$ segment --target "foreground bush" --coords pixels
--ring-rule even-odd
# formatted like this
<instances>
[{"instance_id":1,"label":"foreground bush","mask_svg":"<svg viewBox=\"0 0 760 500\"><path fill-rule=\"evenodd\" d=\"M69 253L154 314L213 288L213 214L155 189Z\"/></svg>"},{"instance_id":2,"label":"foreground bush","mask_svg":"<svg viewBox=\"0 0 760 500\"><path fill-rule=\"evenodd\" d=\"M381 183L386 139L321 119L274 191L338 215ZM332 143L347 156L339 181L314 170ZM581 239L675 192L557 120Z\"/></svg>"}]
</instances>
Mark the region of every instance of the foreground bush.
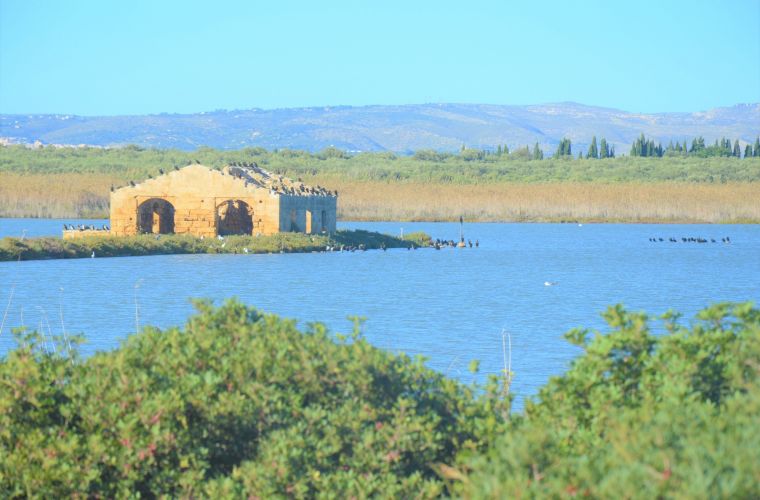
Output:
<instances>
[{"instance_id":1,"label":"foreground bush","mask_svg":"<svg viewBox=\"0 0 760 500\"><path fill-rule=\"evenodd\" d=\"M200 303L200 314L190 319L184 330L148 330L129 337L119 349L81 361L58 354L47 354L41 341L33 335L22 339L25 345L9 353L0 365L0 497L35 496L54 498L73 495L115 497L162 494L173 496L241 497L251 493L264 498L276 495L341 497L349 495L436 496L443 490L433 465L453 461L456 453L479 437L492 435L497 423L490 398L474 396L471 390L424 367L421 361L375 349L357 334L334 342L321 325L311 325L304 334L291 322L231 302L218 309Z\"/></svg>"},{"instance_id":2,"label":"foreground bush","mask_svg":"<svg viewBox=\"0 0 760 500\"><path fill-rule=\"evenodd\" d=\"M760 489L760 311L750 305L718 305L702 311L691 328L678 325L675 314L666 319L667 335L653 335L646 316L613 307L605 315L612 331L592 337L584 330L569 331L567 338L583 350L566 374L551 379L521 415L509 416L494 383L481 390L466 387L424 367L422 361L373 349L359 334L335 340L317 323L301 333L293 323L231 302L218 309L201 302L200 314L190 319L184 330L148 330L128 338L119 349L79 361L62 338L59 354L48 353L49 343L33 334L20 336L21 346L0 361L0 496L13 497L168 495L190 497L433 497L445 494L470 498L547 497L640 498L758 498Z\"/></svg>"},{"instance_id":3,"label":"foreground bush","mask_svg":"<svg viewBox=\"0 0 760 500\"><path fill-rule=\"evenodd\" d=\"M460 470L449 471L457 493L466 497L481 498L590 496L597 498L758 498L760 489L760 311L747 304L738 306L722 304L702 311L691 329L676 324L674 314L667 319L668 335L658 337L649 332L646 315L626 313L621 307L610 308L604 316L614 331L590 339L586 330L573 330L565 336L584 351L565 375L551 379L534 402L527 405L524 418L517 418L485 454L463 458Z\"/></svg>"}]
</instances>

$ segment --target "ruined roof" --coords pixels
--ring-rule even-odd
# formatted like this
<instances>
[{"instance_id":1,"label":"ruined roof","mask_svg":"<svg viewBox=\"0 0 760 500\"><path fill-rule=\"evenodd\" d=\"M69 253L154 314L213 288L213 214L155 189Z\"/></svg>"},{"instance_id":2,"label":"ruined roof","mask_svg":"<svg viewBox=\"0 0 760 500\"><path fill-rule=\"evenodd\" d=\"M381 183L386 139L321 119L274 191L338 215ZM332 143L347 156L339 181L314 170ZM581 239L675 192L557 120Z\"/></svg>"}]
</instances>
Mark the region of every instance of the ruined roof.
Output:
<instances>
[{"instance_id":1,"label":"ruined roof","mask_svg":"<svg viewBox=\"0 0 760 500\"><path fill-rule=\"evenodd\" d=\"M284 194L302 196L337 196L337 191L332 191L320 186L311 186L304 183L301 179L295 180L279 175L275 175L260 167L255 163L233 163L221 169L223 173L240 179L257 187L265 188L277 194Z\"/></svg>"},{"instance_id":2,"label":"ruined roof","mask_svg":"<svg viewBox=\"0 0 760 500\"><path fill-rule=\"evenodd\" d=\"M171 186L176 185L172 179L182 178L187 179L190 175L196 190L201 192L208 187L209 178L204 180L203 176L216 174L227 178L227 189L266 189L272 195L311 196L337 196L337 191L332 191L320 186L311 186L306 184L299 179L295 180L279 175L275 175L253 163L232 163L219 170L212 169L200 164L194 164L181 168L176 168L155 178L150 178L138 183L130 181L129 185L122 187L118 191L136 189L144 191L159 187L161 191L173 190ZM201 174L201 178L196 177Z\"/></svg>"}]
</instances>

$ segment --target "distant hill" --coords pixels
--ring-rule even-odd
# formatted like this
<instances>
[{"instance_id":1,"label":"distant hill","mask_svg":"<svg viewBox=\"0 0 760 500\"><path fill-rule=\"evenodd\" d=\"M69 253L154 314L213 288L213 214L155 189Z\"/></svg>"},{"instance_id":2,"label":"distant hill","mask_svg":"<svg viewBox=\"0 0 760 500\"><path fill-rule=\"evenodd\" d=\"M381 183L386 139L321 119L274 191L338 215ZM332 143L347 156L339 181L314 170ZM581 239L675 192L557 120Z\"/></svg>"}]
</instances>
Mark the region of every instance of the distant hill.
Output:
<instances>
[{"instance_id":1,"label":"distant hill","mask_svg":"<svg viewBox=\"0 0 760 500\"><path fill-rule=\"evenodd\" d=\"M604 137L615 146L618 153L628 153L632 141L642 132L664 143L702 135L709 143L722 136L751 143L760 132L760 103L738 105L701 112L641 114L571 103L524 106L471 104L445 104L352 106L296 108L266 110L258 109L178 114L88 117L69 115L0 115L0 137L16 142L30 143L39 140L46 144L84 144L106 146L133 144L150 147L191 150L203 145L225 150L259 145L267 149L289 148L313 151L332 146L351 151L383 151L406 152L423 149L456 150L463 144L476 148L494 148L499 144L507 144L511 148L539 142L549 154L563 136L573 140L574 152L585 150L592 136Z\"/></svg>"}]
</instances>

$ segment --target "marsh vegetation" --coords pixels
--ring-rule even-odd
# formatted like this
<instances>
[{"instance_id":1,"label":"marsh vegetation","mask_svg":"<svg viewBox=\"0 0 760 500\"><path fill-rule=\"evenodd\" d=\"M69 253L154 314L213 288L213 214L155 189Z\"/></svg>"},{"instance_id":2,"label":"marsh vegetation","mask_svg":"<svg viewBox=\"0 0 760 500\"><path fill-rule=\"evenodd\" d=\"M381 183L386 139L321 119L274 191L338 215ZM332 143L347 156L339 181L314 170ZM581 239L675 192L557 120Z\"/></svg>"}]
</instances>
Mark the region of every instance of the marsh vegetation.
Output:
<instances>
[{"instance_id":1,"label":"marsh vegetation","mask_svg":"<svg viewBox=\"0 0 760 500\"><path fill-rule=\"evenodd\" d=\"M255 162L268 170L340 191L338 216L343 219L376 220L453 220L464 214L471 220L501 221L512 220L591 220L665 222L760 222L760 201L757 195L760 178L760 157L685 156L676 154L659 157L629 157L577 159L569 156L536 160L519 150L509 154L482 154L468 150L456 154L422 151L408 157L388 153L366 153L351 155L331 147L319 153L289 150L267 151L258 147L226 152L203 147L194 152L129 147L117 149L45 147L37 150L16 146L0 148L0 215L18 217L108 217L109 188L121 186L195 161L217 168L231 162Z\"/></svg>"}]
</instances>

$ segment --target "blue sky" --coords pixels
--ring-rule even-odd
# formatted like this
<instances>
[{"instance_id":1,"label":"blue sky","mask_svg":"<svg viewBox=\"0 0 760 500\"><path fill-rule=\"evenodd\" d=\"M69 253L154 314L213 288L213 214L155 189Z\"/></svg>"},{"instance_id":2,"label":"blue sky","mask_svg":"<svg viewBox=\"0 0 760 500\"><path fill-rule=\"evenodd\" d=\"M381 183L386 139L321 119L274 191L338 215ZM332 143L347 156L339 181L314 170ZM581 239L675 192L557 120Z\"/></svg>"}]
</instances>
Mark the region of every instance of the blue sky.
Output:
<instances>
[{"instance_id":1,"label":"blue sky","mask_svg":"<svg viewBox=\"0 0 760 500\"><path fill-rule=\"evenodd\" d=\"M0 113L66 113L92 115L192 112L225 109L444 102L523 104L572 101L636 112L694 111L760 100L760 0L615 2L611 1L432 1L313 2L279 1L78 1L0 0Z\"/></svg>"}]
</instances>

